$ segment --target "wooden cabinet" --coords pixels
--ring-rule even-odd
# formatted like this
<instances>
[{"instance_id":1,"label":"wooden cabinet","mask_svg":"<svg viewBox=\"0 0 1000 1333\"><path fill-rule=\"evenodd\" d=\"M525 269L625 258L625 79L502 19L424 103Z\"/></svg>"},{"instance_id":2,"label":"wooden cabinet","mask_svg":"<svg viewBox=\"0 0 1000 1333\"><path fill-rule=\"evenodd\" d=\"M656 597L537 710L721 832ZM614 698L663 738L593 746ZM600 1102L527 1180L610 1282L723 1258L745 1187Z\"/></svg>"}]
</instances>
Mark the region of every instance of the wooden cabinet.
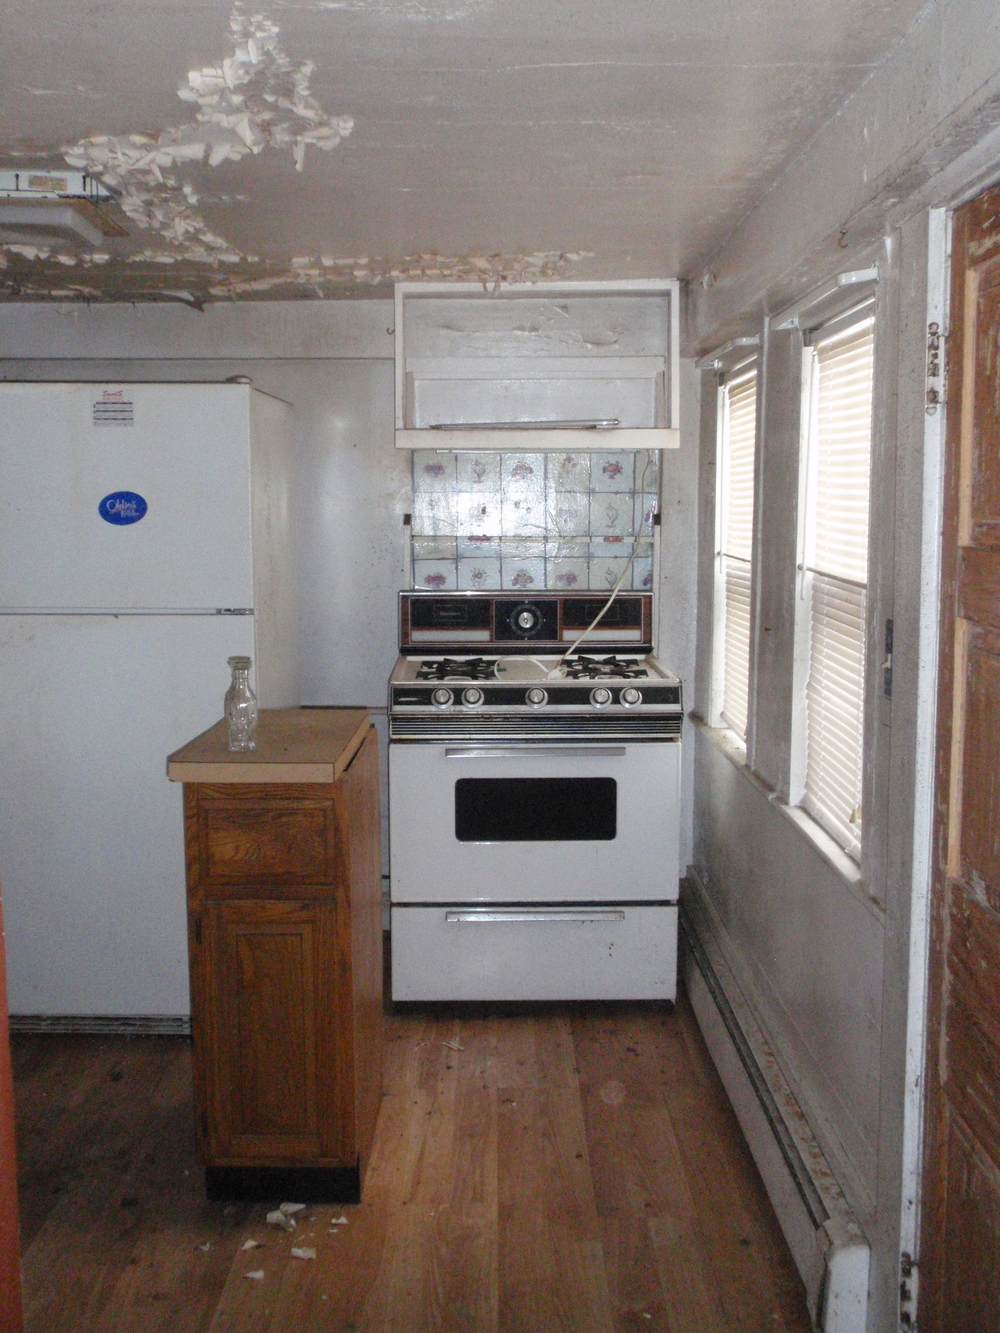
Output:
<instances>
[{"instance_id":1,"label":"wooden cabinet","mask_svg":"<svg viewBox=\"0 0 1000 1333\"><path fill-rule=\"evenodd\" d=\"M171 757L172 772L186 781L184 795L197 1135L210 1197L292 1197L349 1201L358 1197L382 1095L382 969L377 746L366 714L352 710L275 710L272 719L298 738L329 749L330 771L274 762L277 733L264 714L254 758L221 755L217 764L198 756L205 737ZM310 771L333 780L296 782L287 778ZM190 781L191 777L227 775L233 764L230 780ZM285 780L253 782L281 770Z\"/></svg>"}]
</instances>

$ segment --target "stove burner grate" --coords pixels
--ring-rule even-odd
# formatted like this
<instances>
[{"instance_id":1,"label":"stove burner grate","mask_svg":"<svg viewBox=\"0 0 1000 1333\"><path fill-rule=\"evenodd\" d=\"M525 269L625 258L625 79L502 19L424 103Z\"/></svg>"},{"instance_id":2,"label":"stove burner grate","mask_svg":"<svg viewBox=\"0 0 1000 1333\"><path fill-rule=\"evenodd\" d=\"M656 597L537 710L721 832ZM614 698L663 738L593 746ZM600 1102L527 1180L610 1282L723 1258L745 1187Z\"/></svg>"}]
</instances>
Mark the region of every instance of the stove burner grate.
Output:
<instances>
[{"instance_id":1,"label":"stove burner grate","mask_svg":"<svg viewBox=\"0 0 1000 1333\"><path fill-rule=\"evenodd\" d=\"M639 663L638 658L620 658L613 656L598 658L581 655L568 659L565 665L567 679L595 679L604 678L627 679L647 678L648 673L645 667Z\"/></svg>"},{"instance_id":2,"label":"stove burner grate","mask_svg":"<svg viewBox=\"0 0 1000 1333\"><path fill-rule=\"evenodd\" d=\"M450 679L484 680L494 678L498 659L478 657L473 658L453 659L447 657L442 659L432 659L421 662L416 675L417 680L435 680L442 681Z\"/></svg>"}]
</instances>

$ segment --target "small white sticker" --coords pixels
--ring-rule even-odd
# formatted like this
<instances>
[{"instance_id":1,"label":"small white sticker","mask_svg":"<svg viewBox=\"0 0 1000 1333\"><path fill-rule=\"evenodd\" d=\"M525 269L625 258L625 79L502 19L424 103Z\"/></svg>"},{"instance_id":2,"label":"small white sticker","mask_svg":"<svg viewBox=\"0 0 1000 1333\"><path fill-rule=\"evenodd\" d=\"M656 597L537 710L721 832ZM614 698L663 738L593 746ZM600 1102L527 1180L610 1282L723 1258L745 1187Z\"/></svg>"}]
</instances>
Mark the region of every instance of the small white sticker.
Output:
<instances>
[{"instance_id":1,"label":"small white sticker","mask_svg":"<svg viewBox=\"0 0 1000 1333\"><path fill-rule=\"evenodd\" d=\"M93 402L93 426L134 426L134 402L124 397L124 390L111 391L104 390L100 399Z\"/></svg>"}]
</instances>

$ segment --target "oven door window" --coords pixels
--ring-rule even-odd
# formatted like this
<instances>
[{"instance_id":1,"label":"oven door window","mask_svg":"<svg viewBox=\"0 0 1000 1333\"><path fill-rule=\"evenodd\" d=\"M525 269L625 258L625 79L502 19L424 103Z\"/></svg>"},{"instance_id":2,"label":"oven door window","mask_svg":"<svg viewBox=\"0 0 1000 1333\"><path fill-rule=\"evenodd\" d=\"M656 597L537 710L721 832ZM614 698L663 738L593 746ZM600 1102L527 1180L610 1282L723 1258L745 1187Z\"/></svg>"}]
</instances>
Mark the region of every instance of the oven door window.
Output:
<instances>
[{"instance_id":1,"label":"oven door window","mask_svg":"<svg viewBox=\"0 0 1000 1333\"><path fill-rule=\"evenodd\" d=\"M617 783L612 777L586 778L461 778L455 782L455 827L457 840L461 842L508 842L609 841L616 837L617 815Z\"/></svg>"}]
</instances>

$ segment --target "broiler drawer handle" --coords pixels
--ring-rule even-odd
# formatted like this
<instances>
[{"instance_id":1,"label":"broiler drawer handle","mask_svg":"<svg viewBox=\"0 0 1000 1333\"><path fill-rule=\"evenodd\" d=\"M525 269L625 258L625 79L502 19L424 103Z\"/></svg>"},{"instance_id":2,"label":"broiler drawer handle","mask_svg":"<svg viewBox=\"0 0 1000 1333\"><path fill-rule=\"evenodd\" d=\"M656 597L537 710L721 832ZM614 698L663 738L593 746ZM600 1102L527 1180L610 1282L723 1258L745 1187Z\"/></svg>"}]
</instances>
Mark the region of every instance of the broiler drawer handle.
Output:
<instances>
[{"instance_id":1,"label":"broiler drawer handle","mask_svg":"<svg viewBox=\"0 0 1000 1333\"><path fill-rule=\"evenodd\" d=\"M581 757L610 758L625 757L626 746L598 746L570 745L562 746L522 744L485 747L445 747L445 759L494 759L535 757L545 759L555 757Z\"/></svg>"},{"instance_id":2,"label":"broiler drawer handle","mask_svg":"<svg viewBox=\"0 0 1000 1333\"><path fill-rule=\"evenodd\" d=\"M625 920L625 912L620 910L569 911L493 910L473 910L463 911L447 911L446 923L588 923Z\"/></svg>"}]
</instances>

